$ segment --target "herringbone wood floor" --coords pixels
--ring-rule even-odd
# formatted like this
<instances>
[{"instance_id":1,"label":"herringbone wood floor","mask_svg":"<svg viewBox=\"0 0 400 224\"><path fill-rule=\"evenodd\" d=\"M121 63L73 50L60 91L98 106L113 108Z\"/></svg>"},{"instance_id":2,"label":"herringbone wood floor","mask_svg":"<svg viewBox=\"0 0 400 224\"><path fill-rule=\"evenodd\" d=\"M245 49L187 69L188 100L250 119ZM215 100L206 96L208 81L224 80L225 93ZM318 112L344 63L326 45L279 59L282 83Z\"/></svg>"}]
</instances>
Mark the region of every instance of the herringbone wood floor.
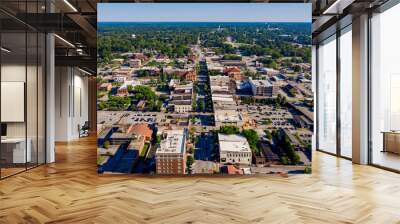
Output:
<instances>
[{"instance_id":1,"label":"herringbone wood floor","mask_svg":"<svg viewBox=\"0 0 400 224\"><path fill-rule=\"evenodd\" d=\"M19 175L0 181L0 223L175 223L325 223L400 223L400 175L366 166L353 165L348 161L320 153L314 153L313 175L296 175L288 177L273 176L259 177L211 177L161 178L118 175L106 176L98 176L95 171L96 152L95 139L90 138L77 142L57 145L57 163L43 166Z\"/></svg>"}]
</instances>

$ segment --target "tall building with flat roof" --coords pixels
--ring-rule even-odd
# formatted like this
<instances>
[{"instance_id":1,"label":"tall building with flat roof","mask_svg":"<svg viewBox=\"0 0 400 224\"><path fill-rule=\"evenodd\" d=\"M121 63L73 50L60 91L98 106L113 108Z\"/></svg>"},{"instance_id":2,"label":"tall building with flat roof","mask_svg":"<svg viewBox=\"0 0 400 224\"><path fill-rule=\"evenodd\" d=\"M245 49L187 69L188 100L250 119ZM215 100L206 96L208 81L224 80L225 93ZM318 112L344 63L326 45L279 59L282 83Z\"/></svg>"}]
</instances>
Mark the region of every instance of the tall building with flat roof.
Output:
<instances>
[{"instance_id":1,"label":"tall building with flat roof","mask_svg":"<svg viewBox=\"0 0 400 224\"><path fill-rule=\"evenodd\" d=\"M186 164L186 130L167 130L162 133L163 138L161 141L160 145L157 149L156 154L156 174L185 174Z\"/></svg>"},{"instance_id":2,"label":"tall building with flat roof","mask_svg":"<svg viewBox=\"0 0 400 224\"><path fill-rule=\"evenodd\" d=\"M278 87L273 85L272 83L267 80L257 80L249 79L249 80L252 90L253 95L258 96L264 96L271 97L277 94Z\"/></svg>"}]
</instances>

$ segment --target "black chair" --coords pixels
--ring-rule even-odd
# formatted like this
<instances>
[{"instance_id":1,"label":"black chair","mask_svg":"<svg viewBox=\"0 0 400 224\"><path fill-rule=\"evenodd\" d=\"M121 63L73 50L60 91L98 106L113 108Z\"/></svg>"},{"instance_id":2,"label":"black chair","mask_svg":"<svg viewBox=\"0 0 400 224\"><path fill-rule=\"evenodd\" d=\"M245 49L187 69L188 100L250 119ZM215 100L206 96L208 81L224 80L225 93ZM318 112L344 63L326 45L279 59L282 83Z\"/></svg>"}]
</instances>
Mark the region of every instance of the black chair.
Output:
<instances>
[{"instance_id":1,"label":"black chair","mask_svg":"<svg viewBox=\"0 0 400 224\"><path fill-rule=\"evenodd\" d=\"M78 125L79 134L79 138L84 137L88 137L89 135L89 130L90 128L89 121L85 121L84 125L81 127L82 126Z\"/></svg>"}]
</instances>

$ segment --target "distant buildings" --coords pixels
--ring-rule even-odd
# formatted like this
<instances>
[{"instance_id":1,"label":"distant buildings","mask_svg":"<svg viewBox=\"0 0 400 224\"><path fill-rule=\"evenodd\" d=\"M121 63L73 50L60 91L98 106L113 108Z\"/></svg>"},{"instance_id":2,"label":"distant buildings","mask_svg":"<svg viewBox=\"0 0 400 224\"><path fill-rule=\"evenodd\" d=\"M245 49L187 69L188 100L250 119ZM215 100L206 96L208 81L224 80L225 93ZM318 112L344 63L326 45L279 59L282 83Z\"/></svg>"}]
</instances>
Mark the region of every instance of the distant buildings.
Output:
<instances>
[{"instance_id":1,"label":"distant buildings","mask_svg":"<svg viewBox=\"0 0 400 224\"><path fill-rule=\"evenodd\" d=\"M224 69L224 73L226 74L232 79L236 81L237 80L243 80L244 78L244 76L243 76L240 68L236 67L225 67Z\"/></svg>"},{"instance_id":2,"label":"distant buildings","mask_svg":"<svg viewBox=\"0 0 400 224\"><path fill-rule=\"evenodd\" d=\"M259 67L258 69L260 73L268 75L270 77L275 76L280 74L280 71L278 70L276 70L272 68L263 67Z\"/></svg>"},{"instance_id":3,"label":"distant buildings","mask_svg":"<svg viewBox=\"0 0 400 224\"><path fill-rule=\"evenodd\" d=\"M176 100L170 103L174 106L174 111L178 113L183 113L190 112L192 109L192 103L191 101L179 100L181 101Z\"/></svg>"},{"instance_id":4,"label":"distant buildings","mask_svg":"<svg viewBox=\"0 0 400 224\"><path fill-rule=\"evenodd\" d=\"M116 74L112 76L113 81L115 82L122 83L126 81L127 80L127 76L125 75L120 74Z\"/></svg>"},{"instance_id":5,"label":"distant buildings","mask_svg":"<svg viewBox=\"0 0 400 224\"><path fill-rule=\"evenodd\" d=\"M115 82L125 82L130 75L131 75L132 69L128 67L121 67L117 69L116 68L113 72L112 70L112 77Z\"/></svg>"},{"instance_id":6,"label":"distant buildings","mask_svg":"<svg viewBox=\"0 0 400 224\"><path fill-rule=\"evenodd\" d=\"M139 59L130 59L129 62L130 67L133 68L140 68L141 66L141 60Z\"/></svg>"},{"instance_id":7,"label":"distant buildings","mask_svg":"<svg viewBox=\"0 0 400 224\"><path fill-rule=\"evenodd\" d=\"M111 91L112 87L112 84L110 83L102 83L99 87L99 91Z\"/></svg>"},{"instance_id":8,"label":"distant buildings","mask_svg":"<svg viewBox=\"0 0 400 224\"><path fill-rule=\"evenodd\" d=\"M222 166L221 169L221 173L231 175L243 175L244 173L245 172L241 169L236 168L234 165L225 165L227 166Z\"/></svg>"},{"instance_id":9,"label":"distant buildings","mask_svg":"<svg viewBox=\"0 0 400 224\"><path fill-rule=\"evenodd\" d=\"M127 150L137 150L139 155L140 155L144 147L146 141L144 136L138 135L139 136L134 136L130 142L127 148Z\"/></svg>"},{"instance_id":10,"label":"distant buildings","mask_svg":"<svg viewBox=\"0 0 400 224\"><path fill-rule=\"evenodd\" d=\"M293 118L294 122L301 128L306 128L310 130L314 129L313 128L313 120L312 120L307 117L303 115L294 115Z\"/></svg>"},{"instance_id":11,"label":"distant buildings","mask_svg":"<svg viewBox=\"0 0 400 224\"><path fill-rule=\"evenodd\" d=\"M267 80L257 80L249 79L249 83L250 83L253 95L258 96L265 96L270 97L275 96L278 90L278 87L273 85L272 83Z\"/></svg>"},{"instance_id":12,"label":"distant buildings","mask_svg":"<svg viewBox=\"0 0 400 224\"><path fill-rule=\"evenodd\" d=\"M237 66L244 67L246 66L246 62L239 60L220 60L221 65L226 66Z\"/></svg>"},{"instance_id":13,"label":"distant buildings","mask_svg":"<svg viewBox=\"0 0 400 224\"><path fill-rule=\"evenodd\" d=\"M98 99L106 101L109 96L134 96L136 85L146 85L152 88L159 97L157 106L161 105L161 111L153 111L153 106L145 100L130 100L124 111L101 111L108 116L99 116L98 136L99 155L105 158L99 162L103 171L121 172L123 170L129 172L138 159L146 159L145 164L158 174L183 174L188 173L186 166L186 155L193 155L192 148L201 132L209 131L213 133L222 126L229 126L254 128L260 134L265 127L286 128L286 134L300 156L306 155L304 145L311 139L313 123L312 94L309 74L305 69L309 69L308 64L304 65L304 74L294 73L286 73L286 64L281 71L266 67L259 61L257 56L224 57L224 55L216 55L211 49L203 49L195 44L192 48L193 54L177 58L167 56L153 49L143 50L145 53L128 53L118 55L125 60L115 62L119 66L109 65L99 72L102 79L97 89L109 93ZM281 165L281 152L274 139L263 138L257 142L258 150L253 153L246 138L241 135L232 135L218 134L217 138L200 138L199 141L211 141L199 147L206 148L210 145L217 145L219 151L204 152L204 160L197 156L190 173L205 173L250 174L254 168L256 173L268 173L275 169L270 166ZM275 97L280 89L294 93L298 100L290 98L284 107L277 108L268 97ZM194 95L194 83L197 79L197 64L201 70L198 89L200 95ZM204 105L209 112L201 115L189 112ZM187 142L187 128L196 126L191 141ZM151 143L157 141L157 149L151 147ZM160 134L156 139L152 129ZM148 165L146 161L155 161L155 169L153 162ZM298 127L311 130L297 130ZM116 166L124 168L118 171ZM169 80L167 88L165 80ZM193 114L197 117L192 121ZM251 77L258 77L255 81Z\"/></svg>"},{"instance_id":14,"label":"distant buildings","mask_svg":"<svg viewBox=\"0 0 400 224\"><path fill-rule=\"evenodd\" d=\"M148 59L148 57L142 53L133 53L132 55L132 59L137 59L141 60L142 63Z\"/></svg>"},{"instance_id":15,"label":"distant buildings","mask_svg":"<svg viewBox=\"0 0 400 224\"><path fill-rule=\"evenodd\" d=\"M128 96L129 92L128 93L128 89L126 85L123 85L119 87L117 91L117 96L122 96L120 97L124 96Z\"/></svg>"},{"instance_id":16,"label":"distant buildings","mask_svg":"<svg viewBox=\"0 0 400 224\"><path fill-rule=\"evenodd\" d=\"M112 59L111 62L113 64L123 64L124 60L123 58L115 58L117 59Z\"/></svg>"},{"instance_id":17,"label":"distant buildings","mask_svg":"<svg viewBox=\"0 0 400 224\"><path fill-rule=\"evenodd\" d=\"M238 135L232 135L218 134L218 138L220 150L220 162L226 164L226 163L250 165L252 161L252 152L248 143L245 137Z\"/></svg>"},{"instance_id":18,"label":"distant buildings","mask_svg":"<svg viewBox=\"0 0 400 224\"><path fill-rule=\"evenodd\" d=\"M180 84L180 80L178 79L171 79L168 85L170 89L174 89L176 86Z\"/></svg>"},{"instance_id":19,"label":"distant buildings","mask_svg":"<svg viewBox=\"0 0 400 224\"><path fill-rule=\"evenodd\" d=\"M179 75L187 81L196 81L196 76L197 78L196 72L191 70L191 71L184 72L182 75Z\"/></svg>"},{"instance_id":20,"label":"distant buildings","mask_svg":"<svg viewBox=\"0 0 400 224\"><path fill-rule=\"evenodd\" d=\"M236 110L237 106L236 102L233 97L233 95L225 94L212 94L213 107L215 111L220 110Z\"/></svg>"},{"instance_id":21,"label":"distant buildings","mask_svg":"<svg viewBox=\"0 0 400 224\"><path fill-rule=\"evenodd\" d=\"M224 69L224 73L226 73L228 75L237 74L241 73L241 69L237 67L225 67Z\"/></svg>"},{"instance_id":22,"label":"distant buildings","mask_svg":"<svg viewBox=\"0 0 400 224\"><path fill-rule=\"evenodd\" d=\"M243 120L241 114L237 110L237 104L233 96L236 90L236 82L232 80L229 76L221 75L215 76L210 76L210 86L212 97L213 106L214 112L214 117L215 125L217 128L221 126L230 125L240 126L243 125ZM234 69L228 69L227 73L228 72L237 72L240 70Z\"/></svg>"},{"instance_id":23,"label":"distant buildings","mask_svg":"<svg viewBox=\"0 0 400 224\"><path fill-rule=\"evenodd\" d=\"M268 142L260 142L259 146L260 150L260 154L254 156L255 160L255 163L259 165L263 165L280 164L280 158L272 149L272 147L270 143Z\"/></svg>"},{"instance_id":24,"label":"distant buildings","mask_svg":"<svg viewBox=\"0 0 400 224\"><path fill-rule=\"evenodd\" d=\"M166 130L162 135L163 139L162 139L158 148L157 149L155 157L156 159L156 174L185 174L186 164L186 130Z\"/></svg>"},{"instance_id":25,"label":"distant buildings","mask_svg":"<svg viewBox=\"0 0 400 224\"><path fill-rule=\"evenodd\" d=\"M170 97L171 101L170 100L169 105L174 108L173 109L174 111L180 113L184 113L188 112L192 110L192 106L193 88L193 84L189 83L191 84L183 85L176 85Z\"/></svg>"},{"instance_id":26,"label":"distant buildings","mask_svg":"<svg viewBox=\"0 0 400 224\"><path fill-rule=\"evenodd\" d=\"M205 52L205 54L207 57L211 57L215 55L215 52L213 51L209 51Z\"/></svg>"},{"instance_id":27,"label":"distant buildings","mask_svg":"<svg viewBox=\"0 0 400 224\"><path fill-rule=\"evenodd\" d=\"M243 124L243 119L239 112L236 110L216 110L214 113L214 117L216 129L222 126L232 125L235 126L242 126Z\"/></svg>"},{"instance_id":28,"label":"distant buildings","mask_svg":"<svg viewBox=\"0 0 400 224\"><path fill-rule=\"evenodd\" d=\"M118 131L117 132L113 132L110 137L110 143L113 145L118 145L127 143L131 141L132 137L132 135L122 132Z\"/></svg>"},{"instance_id":29,"label":"distant buildings","mask_svg":"<svg viewBox=\"0 0 400 224\"><path fill-rule=\"evenodd\" d=\"M314 117L313 111L310 110L310 108L304 105L297 103L290 103L289 105L303 116L304 116L305 120L309 120L305 123L313 123ZM294 121L296 122L300 122L300 123L302 122L298 120L304 118L298 118L300 119L294 118L296 119L298 119ZM313 129L313 125L310 125L310 130L312 130ZM304 124L299 124L302 125Z\"/></svg>"},{"instance_id":30,"label":"distant buildings","mask_svg":"<svg viewBox=\"0 0 400 224\"><path fill-rule=\"evenodd\" d=\"M127 133L132 134L138 136L143 136L145 140L146 141L150 141L152 137L153 131L149 126L147 123L139 123L137 124L131 124L129 128L127 129Z\"/></svg>"},{"instance_id":31,"label":"distant buildings","mask_svg":"<svg viewBox=\"0 0 400 224\"><path fill-rule=\"evenodd\" d=\"M227 94L231 94L235 93L235 90L236 84L233 80L232 82L229 76L216 75L218 76L210 76L210 80L211 92L214 93Z\"/></svg>"},{"instance_id":32,"label":"distant buildings","mask_svg":"<svg viewBox=\"0 0 400 224\"><path fill-rule=\"evenodd\" d=\"M195 81L197 76L196 73L196 71L192 68L182 69L178 68L166 67L167 68L163 68L163 73L170 75L174 74L179 77L187 81Z\"/></svg>"},{"instance_id":33,"label":"distant buildings","mask_svg":"<svg viewBox=\"0 0 400 224\"><path fill-rule=\"evenodd\" d=\"M290 83L287 84L287 85L282 88L285 89L290 96L295 97L299 92L299 91L294 84Z\"/></svg>"},{"instance_id":34,"label":"distant buildings","mask_svg":"<svg viewBox=\"0 0 400 224\"><path fill-rule=\"evenodd\" d=\"M161 70L159 70L161 69L155 66L145 66L143 67L139 70L136 71L136 74L140 76L148 76L146 75L152 76L159 75Z\"/></svg>"}]
</instances>

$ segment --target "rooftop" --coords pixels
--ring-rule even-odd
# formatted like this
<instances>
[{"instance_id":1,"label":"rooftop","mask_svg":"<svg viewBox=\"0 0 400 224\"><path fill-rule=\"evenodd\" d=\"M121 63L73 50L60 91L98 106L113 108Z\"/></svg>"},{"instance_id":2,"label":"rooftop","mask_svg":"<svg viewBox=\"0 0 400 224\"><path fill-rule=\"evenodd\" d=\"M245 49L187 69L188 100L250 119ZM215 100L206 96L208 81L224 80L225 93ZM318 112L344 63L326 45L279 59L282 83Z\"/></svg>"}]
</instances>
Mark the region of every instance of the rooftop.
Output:
<instances>
[{"instance_id":1,"label":"rooftop","mask_svg":"<svg viewBox=\"0 0 400 224\"><path fill-rule=\"evenodd\" d=\"M169 103L172 105L191 105L192 103L192 101L190 100L174 100Z\"/></svg>"},{"instance_id":2,"label":"rooftop","mask_svg":"<svg viewBox=\"0 0 400 224\"><path fill-rule=\"evenodd\" d=\"M116 132L112 133L112 134L110 138L113 139L128 139L132 138L132 135L126 133L120 132Z\"/></svg>"},{"instance_id":3,"label":"rooftop","mask_svg":"<svg viewBox=\"0 0 400 224\"><path fill-rule=\"evenodd\" d=\"M108 127L106 128L98 135L98 139L103 139L107 137L107 135L109 135L112 130L112 128Z\"/></svg>"},{"instance_id":4,"label":"rooftop","mask_svg":"<svg viewBox=\"0 0 400 224\"><path fill-rule=\"evenodd\" d=\"M157 149L156 154L176 153L180 154L184 153L185 149L184 145L185 141L184 142L185 136L185 131L183 130L167 130L163 133L166 134L166 138L165 138L161 141L160 145Z\"/></svg>"},{"instance_id":5,"label":"rooftop","mask_svg":"<svg viewBox=\"0 0 400 224\"><path fill-rule=\"evenodd\" d=\"M102 87L107 87L113 84L109 83L103 83L99 86Z\"/></svg>"},{"instance_id":6,"label":"rooftop","mask_svg":"<svg viewBox=\"0 0 400 224\"><path fill-rule=\"evenodd\" d=\"M240 135L234 135L218 134L219 143L220 151L231 152L251 152L251 150L246 138Z\"/></svg>"},{"instance_id":7,"label":"rooftop","mask_svg":"<svg viewBox=\"0 0 400 224\"><path fill-rule=\"evenodd\" d=\"M238 111L234 110L216 110L214 114L216 123L217 122L237 122L242 120L242 119Z\"/></svg>"},{"instance_id":8,"label":"rooftop","mask_svg":"<svg viewBox=\"0 0 400 224\"><path fill-rule=\"evenodd\" d=\"M212 96L212 100L213 102L216 101L233 102L234 102L233 96L229 94L213 94Z\"/></svg>"},{"instance_id":9,"label":"rooftop","mask_svg":"<svg viewBox=\"0 0 400 224\"><path fill-rule=\"evenodd\" d=\"M133 124L129 127L127 132L132 134L139 135L147 137L151 137L153 132L152 130L147 123L139 123L137 124Z\"/></svg>"},{"instance_id":10,"label":"rooftop","mask_svg":"<svg viewBox=\"0 0 400 224\"><path fill-rule=\"evenodd\" d=\"M264 86L268 87L273 85L267 80L254 80L250 79L250 82L254 84L255 86L260 87Z\"/></svg>"},{"instance_id":11,"label":"rooftop","mask_svg":"<svg viewBox=\"0 0 400 224\"><path fill-rule=\"evenodd\" d=\"M210 84L213 85L222 85L224 83L229 83L230 81L230 80L229 76L218 75L216 76L212 76L208 77L210 78Z\"/></svg>"},{"instance_id":12,"label":"rooftop","mask_svg":"<svg viewBox=\"0 0 400 224\"><path fill-rule=\"evenodd\" d=\"M226 67L224 70L225 73L237 73L241 72L241 69L237 67Z\"/></svg>"}]
</instances>

